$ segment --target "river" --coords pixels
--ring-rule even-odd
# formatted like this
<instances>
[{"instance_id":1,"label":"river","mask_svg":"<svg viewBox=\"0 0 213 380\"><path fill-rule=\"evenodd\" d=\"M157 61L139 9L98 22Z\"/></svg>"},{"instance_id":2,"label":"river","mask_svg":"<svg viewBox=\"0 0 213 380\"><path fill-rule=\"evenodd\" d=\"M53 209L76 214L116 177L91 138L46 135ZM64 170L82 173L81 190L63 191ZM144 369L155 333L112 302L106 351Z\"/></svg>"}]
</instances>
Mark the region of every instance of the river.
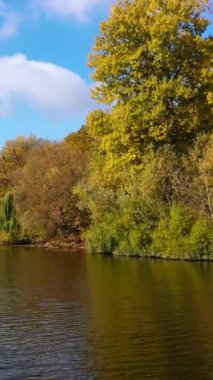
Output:
<instances>
[{"instance_id":1,"label":"river","mask_svg":"<svg viewBox=\"0 0 213 380\"><path fill-rule=\"evenodd\" d=\"M84 252L72 252L64 250L48 250L37 248L0 247L0 380L28 380L33 379L56 380L141 380L146 379L161 380L213 380L213 263L174 262L91 255Z\"/></svg>"}]
</instances>

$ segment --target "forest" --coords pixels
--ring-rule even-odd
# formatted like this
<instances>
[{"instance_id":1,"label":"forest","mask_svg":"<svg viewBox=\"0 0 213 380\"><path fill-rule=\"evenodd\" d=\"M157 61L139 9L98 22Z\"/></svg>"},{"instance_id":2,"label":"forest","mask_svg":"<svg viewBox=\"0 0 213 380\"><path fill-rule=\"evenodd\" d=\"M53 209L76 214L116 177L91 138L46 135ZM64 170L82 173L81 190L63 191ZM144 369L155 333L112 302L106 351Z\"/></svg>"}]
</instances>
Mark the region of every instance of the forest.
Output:
<instances>
[{"instance_id":1,"label":"forest","mask_svg":"<svg viewBox=\"0 0 213 380\"><path fill-rule=\"evenodd\" d=\"M213 39L208 33L208 0L121 0L114 6L108 19L101 24L100 31L88 60L94 82L92 96L101 106L89 114L85 123L77 132L71 133L61 142L50 141L31 136L8 141L0 152L0 244L40 244L50 246L72 247L83 244L89 246L93 252L109 254L177 259L213 260L213 172L212 63Z\"/></svg>"}]
</instances>

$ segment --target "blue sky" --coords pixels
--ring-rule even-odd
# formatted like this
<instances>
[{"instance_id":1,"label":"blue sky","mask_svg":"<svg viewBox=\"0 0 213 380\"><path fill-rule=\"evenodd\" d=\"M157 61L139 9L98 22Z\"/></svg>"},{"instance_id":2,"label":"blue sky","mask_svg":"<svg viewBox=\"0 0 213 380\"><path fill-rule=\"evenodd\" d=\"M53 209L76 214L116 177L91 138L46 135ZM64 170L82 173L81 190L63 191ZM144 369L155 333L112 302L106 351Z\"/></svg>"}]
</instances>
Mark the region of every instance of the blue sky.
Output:
<instances>
[{"instance_id":1,"label":"blue sky","mask_svg":"<svg viewBox=\"0 0 213 380\"><path fill-rule=\"evenodd\" d=\"M90 71L87 65L87 57L93 45L95 37L99 31L99 23L107 17L113 0L0 0L0 132L0 147L7 140L22 135L36 134L37 136L56 140L64 138L69 132L77 130L83 123L88 112L96 106L89 96L90 87L92 83L90 76Z\"/></svg>"},{"instance_id":2,"label":"blue sky","mask_svg":"<svg viewBox=\"0 0 213 380\"><path fill-rule=\"evenodd\" d=\"M114 0L0 0L0 131L0 147L7 140L22 135L34 134L38 136L55 140L64 138L69 132L77 130L83 123L88 112L97 106L90 98L89 93L91 84L90 71L87 65L87 57L93 45L95 37L99 32L99 23L108 16L110 7Z\"/></svg>"}]
</instances>

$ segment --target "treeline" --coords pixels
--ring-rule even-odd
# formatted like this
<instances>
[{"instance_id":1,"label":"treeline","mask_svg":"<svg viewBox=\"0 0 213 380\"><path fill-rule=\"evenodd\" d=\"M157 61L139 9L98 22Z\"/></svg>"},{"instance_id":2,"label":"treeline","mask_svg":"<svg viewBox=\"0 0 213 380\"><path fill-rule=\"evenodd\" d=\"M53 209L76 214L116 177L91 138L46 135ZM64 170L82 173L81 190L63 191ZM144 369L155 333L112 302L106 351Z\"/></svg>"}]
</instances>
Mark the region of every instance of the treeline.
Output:
<instances>
[{"instance_id":1,"label":"treeline","mask_svg":"<svg viewBox=\"0 0 213 380\"><path fill-rule=\"evenodd\" d=\"M130 255L193 259L213 259L213 160L212 89L212 39L206 32L208 21L206 15L207 0L149 0L124 1L114 6L108 20L102 23L101 31L89 60L96 86L93 91L93 97L106 105L108 109L97 110L88 115L86 126L76 133L71 134L61 143L52 143L32 137L28 139L21 138L7 143L0 153L0 171L1 205L0 220L1 240L31 242L58 241L71 242L85 239L94 252Z\"/></svg>"}]
</instances>

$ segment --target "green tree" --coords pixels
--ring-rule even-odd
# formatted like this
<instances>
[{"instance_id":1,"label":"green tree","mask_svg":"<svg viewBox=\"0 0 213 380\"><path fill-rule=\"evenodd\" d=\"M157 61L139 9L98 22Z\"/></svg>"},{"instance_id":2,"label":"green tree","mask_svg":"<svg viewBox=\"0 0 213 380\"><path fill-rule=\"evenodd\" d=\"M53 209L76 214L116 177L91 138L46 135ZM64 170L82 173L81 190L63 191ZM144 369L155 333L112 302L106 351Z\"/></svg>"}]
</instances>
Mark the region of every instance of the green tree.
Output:
<instances>
[{"instance_id":1,"label":"green tree","mask_svg":"<svg viewBox=\"0 0 213 380\"><path fill-rule=\"evenodd\" d=\"M18 222L17 219L15 205L14 197L13 193L9 192L8 192L2 200L1 198L0 207L0 242L1 242L5 239L8 241L13 242L13 243L19 240L20 227Z\"/></svg>"}]
</instances>

